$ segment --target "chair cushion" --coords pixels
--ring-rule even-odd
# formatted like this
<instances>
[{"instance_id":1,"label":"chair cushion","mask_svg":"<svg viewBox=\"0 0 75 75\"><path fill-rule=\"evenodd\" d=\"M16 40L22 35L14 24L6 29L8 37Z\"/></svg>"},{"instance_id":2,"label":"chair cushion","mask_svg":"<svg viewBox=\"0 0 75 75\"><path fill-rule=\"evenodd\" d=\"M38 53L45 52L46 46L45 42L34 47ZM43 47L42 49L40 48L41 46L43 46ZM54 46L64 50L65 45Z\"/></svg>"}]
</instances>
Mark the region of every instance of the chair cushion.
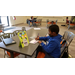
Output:
<instances>
[{"instance_id":1,"label":"chair cushion","mask_svg":"<svg viewBox=\"0 0 75 75\"><path fill-rule=\"evenodd\" d=\"M0 30L0 33L4 31Z\"/></svg>"},{"instance_id":2,"label":"chair cushion","mask_svg":"<svg viewBox=\"0 0 75 75\"><path fill-rule=\"evenodd\" d=\"M70 23L65 23L68 24Z\"/></svg>"},{"instance_id":3,"label":"chair cushion","mask_svg":"<svg viewBox=\"0 0 75 75\"><path fill-rule=\"evenodd\" d=\"M14 53L14 58L19 55L21 54L14 52L13 55ZM7 51L7 53L9 56L10 58L10 55L11 57L10 52Z\"/></svg>"},{"instance_id":4,"label":"chair cushion","mask_svg":"<svg viewBox=\"0 0 75 75\"><path fill-rule=\"evenodd\" d=\"M37 58L44 58L45 57L45 53L41 52L39 52L37 56Z\"/></svg>"},{"instance_id":5,"label":"chair cushion","mask_svg":"<svg viewBox=\"0 0 75 75\"><path fill-rule=\"evenodd\" d=\"M48 22L47 24L52 24L52 22ZM53 24L56 24L56 22L53 22Z\"/></svg>"},{"instance_id":6,"label":"chair cushion","mask_svg":"<svg viewBox=\"0 0 75 75\"><path fill-rule=\"evenodd\" d=\"M66 40L64 40L60 42L62 48L66 43L66 47L67 45L67 44Z\"/></svg>"},{"instance_id":7,"label":"chair cushion","mask_svg":"<svg viewBox=\"0 0 75 75\"><path fill-rule=\"evenodd\" d=\"M75 24L69 24L74 26Z\"/></svg>"},{"instance_id":8,"label":"chair cushion","mask_svg":"<svg viewBox=\"0 0 75 75\"><path fill-rule=\"evenodd\" d=\"M34 22L37 23L42 23L40 22ZM30 23L32 23L31 21Z\"/></svg>"},{"instance_id":9,"label":"chair cushion","mask_svg":"<svg viewBox=\"0 0 75 75\"><path fill-rule=\"evenodd\" d=\"M42 23L40 22L34 22L37 23Z\"/></svg>"}]
</instances>

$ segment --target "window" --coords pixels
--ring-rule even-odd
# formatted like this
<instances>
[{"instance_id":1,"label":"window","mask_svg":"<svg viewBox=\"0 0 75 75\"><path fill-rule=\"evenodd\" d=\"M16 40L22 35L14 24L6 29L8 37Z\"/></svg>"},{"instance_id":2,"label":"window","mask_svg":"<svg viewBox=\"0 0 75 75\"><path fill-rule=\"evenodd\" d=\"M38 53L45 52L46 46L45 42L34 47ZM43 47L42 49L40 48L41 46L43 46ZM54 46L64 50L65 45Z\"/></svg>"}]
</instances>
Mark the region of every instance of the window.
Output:
<instances>
[{"instance_id":1,"label":"window","mask_svg":"<svg viewBox=\"0 0 75 75\"><path fill-rule=\"evenodd\" d=\"M8 16L0 16L0 23L3 24L5 25L3 26L9 26L9 20Z\"/></svg>"}]
</instances>

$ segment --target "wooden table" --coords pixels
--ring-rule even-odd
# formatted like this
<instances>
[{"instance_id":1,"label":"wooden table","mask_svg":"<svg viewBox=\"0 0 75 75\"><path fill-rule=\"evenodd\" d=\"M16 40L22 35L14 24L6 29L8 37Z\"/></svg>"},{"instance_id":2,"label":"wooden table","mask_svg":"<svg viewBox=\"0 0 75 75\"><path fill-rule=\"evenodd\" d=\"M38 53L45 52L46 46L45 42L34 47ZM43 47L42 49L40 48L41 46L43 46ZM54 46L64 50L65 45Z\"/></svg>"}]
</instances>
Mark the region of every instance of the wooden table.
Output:
<instances>
[{"instance_id":1,"label":"wooden table","mask_svg":"<svg viewBox=\"0 0 75 75\"><path fill-rule=\"evenodd\" d=\"M12 59L14 57L13 52L15 52L28 56L32 56L39 44L40 43L33 44L29 43L29 45L24 47L24 48L19 47L19 41L20 43L18 36L17 35L11 38L16 41L16 44L14 44L6 46L5 45L2 41L0 44L0 48L5 49L5 50L10 52L11 56ZM39 36L45 36L48 32L48 30L47 29L35 30L33 28L29 30L28 29L27 34L30 42L32 39L29 37L37 37L37 36L39 32Z\"/></svg>"}]
</instances>

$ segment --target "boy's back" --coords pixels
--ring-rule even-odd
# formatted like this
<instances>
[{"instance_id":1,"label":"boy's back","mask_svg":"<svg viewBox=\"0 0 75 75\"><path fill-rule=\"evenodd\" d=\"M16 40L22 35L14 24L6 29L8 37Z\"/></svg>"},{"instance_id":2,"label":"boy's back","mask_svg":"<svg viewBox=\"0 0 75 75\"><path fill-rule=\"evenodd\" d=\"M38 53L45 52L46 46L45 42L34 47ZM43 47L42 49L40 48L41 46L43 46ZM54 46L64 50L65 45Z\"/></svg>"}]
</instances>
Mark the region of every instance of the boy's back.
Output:
<instances>
[{"instance_id":1,"label":"boy's back","mask_svg":"<svg viewBox=\"0 0 75 75\"><path fill-rule=\"evenodd\" d=\"M46 41L47 40L47 44L46 45L44 43L41 43L43 49L50 55L51 55L51 56L56 57L56 58L60 56L61 53L61 51L60 51L60 43L62 40L61 38L62 36L59 34L57 36L53 37L48 36L48 37L41 37L39 38L40 40L45 40ZM48 39L47 39L48 38Z\"/></svg>"}]
</instances>

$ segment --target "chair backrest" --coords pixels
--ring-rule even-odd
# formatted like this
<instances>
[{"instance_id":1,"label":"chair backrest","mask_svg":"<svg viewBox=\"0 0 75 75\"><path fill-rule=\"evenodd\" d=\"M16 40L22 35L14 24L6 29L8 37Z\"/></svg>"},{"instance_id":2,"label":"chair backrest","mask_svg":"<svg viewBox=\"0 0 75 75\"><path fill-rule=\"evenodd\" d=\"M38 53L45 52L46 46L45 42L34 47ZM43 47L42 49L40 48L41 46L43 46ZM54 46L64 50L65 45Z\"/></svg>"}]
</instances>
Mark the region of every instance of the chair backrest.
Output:
<instances>
[{"instance_id":1,"label":"chair backrest","mask_svg":"<svg viewBox=\"0 0 75 75\"><path fill-rule=\"evenodd\" d=\"M12 33L5 33L2 35L4 39L9 38L13 37L12 36Z\"/></svg>"},{"instance_id":2,"label":"chair backrest","mask_svg":"<svg viewBox=\"0 0 75 75\"><path fill-rule=\"evenodd\" d=\"M26 31L26 28L24 27L22 27L22 31Z\"/></svg>"},{"instance_id":3,"label":"chair backrest","mask_svg":"<svg viewBox=\"0 0 75 75\"><path fill-rule=\"evenodd\" d=\"M26 31L26 28L24 27L22 27L22 30L16 30L13 32L13 36L16 36L19 32L24 31Z\"/></svg>"},{"instance_id":4,"label":"chair backrest","mask_svg":"<svg viewBox=\"0 0 75 75\"><path fill-rule=\"evenodd\" d=\"M69 46L73 39L75 35L74 33L67 31L66 30L62 38L62 39L66 40L68 46Z\"/></svg>"},{"instance_id":5,"label":"chair backrest","mask_svg":"<svg viewBox=\"0 0 75 75\"><path fill-rule=\"evenodd\" d=\"M48 24L49 20L49 19L47 19L46 21Z\"/></svg>"},{"instance_id":6,"label":"chair backrest","mask_svg":"<svg viewBox=\"0 0 75 75\"><path fill-rule=\"evenodd\" d=\"M4 26L2 25L0 25L0 31L1 29L4 34Z\"/></svg>"},{"instance_id":7,"label":"chair backrest","mask_svg":"<svg viewBox=\"0 0 75 75\"><path fill-rule=\"evenodd\" d=\"M23 30L17 30L12 33L14 37L15 36L18 34L16 33L18 33L22 31Z\"/></svg>"},{"instance_id":8,"label":"chair backrest","mask_svg":"<svg viewBox=\"0 0 75 75\"><path fill-rule=\"evenodd\" d=\"M56 20L56 25L58 21L59 20Z\"/></svg>"},{"instance_id":9,"label":"chair backrest","mask_svg":"<svg viewBox=\"0 0 75 75\"><path fill-rule=\"evenodd\" d=\"M2 24L1 26L0 24L0 30L4 29L3 28Z\"/></svg>"},{"instance_id":10,"label":"chair backrest","mask_svg":"<svg viewBox=\"0 0 75 75\"><path fill-rule=\"evenodd\" d=\"M0 42L2 42L3 38L3 34L1 35L0 36Z\"/></svg>"}]
</instances>

